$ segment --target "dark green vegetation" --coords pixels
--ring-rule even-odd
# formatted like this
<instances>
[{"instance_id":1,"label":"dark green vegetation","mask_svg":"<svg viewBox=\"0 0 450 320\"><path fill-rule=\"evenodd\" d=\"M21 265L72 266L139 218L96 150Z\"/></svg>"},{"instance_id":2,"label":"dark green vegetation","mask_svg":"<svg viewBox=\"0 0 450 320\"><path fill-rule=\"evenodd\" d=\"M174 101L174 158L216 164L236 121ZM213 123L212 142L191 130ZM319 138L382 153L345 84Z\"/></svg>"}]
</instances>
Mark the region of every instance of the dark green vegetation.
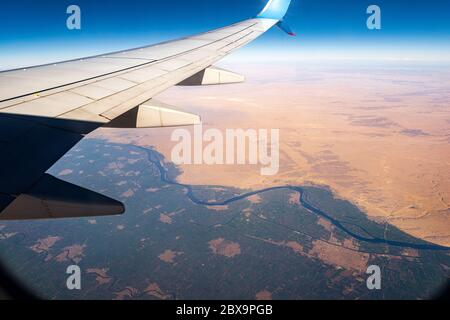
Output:
<instances>
[{"instance_id":1,"label":"dark green vegetation","mask_svg":"<svg viewBox=\"0 0 450 320\"><path fill-rule=\"evenodd\" d=\"M188 199L186 187L163 183L159 169L150 162L145 151L136 147L110 144L96 140L84 140L59 162L50 172L59 177L126 202L127 210L124 216L84 219L0 223L0 256L19 277L39 294L49 298L101 299L122 298L147 299L247 299L270 297L277 299L411 299L432 297L449 279L450 256L448 250L420 250L357 240L299 204L295 192L283 189L267 192L220 207L210 207L196 204ZM303 187L305 199L356 234L415 244L425 244L391 226L371 221L360 211L348 202L335 199L329 190L315 187ZM215 186L202 186L193 188L196 197L208 202L225 200L249 191ZM82 269L82 291L70 291L66 289L66 266L77 263ZM366 267L374 263L382 268L382 291L369 291L366 286ZM175 179L179 172L173 165L165 163L170 178Z\"/></svg>"}]
</instances>

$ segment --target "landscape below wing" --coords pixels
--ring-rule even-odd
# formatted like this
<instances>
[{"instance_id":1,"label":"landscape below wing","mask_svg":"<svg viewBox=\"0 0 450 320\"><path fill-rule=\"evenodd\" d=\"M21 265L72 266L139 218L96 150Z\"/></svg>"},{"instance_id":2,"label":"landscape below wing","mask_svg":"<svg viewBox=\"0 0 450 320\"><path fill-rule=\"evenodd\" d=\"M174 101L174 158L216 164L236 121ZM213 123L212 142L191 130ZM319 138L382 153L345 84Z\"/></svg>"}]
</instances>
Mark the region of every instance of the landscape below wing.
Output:
<instances>
[{"instance_id":1,"label":"landscape below wing","mask_svg":"<svg viewBox=\"0 0 450 320\"><path fill-rule=\"evenodd\" d=\"M124 212L124 204L99 194L57 179L45 173L49 168L87 134L100 126L138 128L189 125L201 123L198 116L178 111L151 98L174 85L205 85L241 82L243 77L234 73L211 66L227 55L252 41L279 22L286 12L287 7L276 17L265 18L260 16L223 28L178 40L141 48L82 59L22 69L0 72L0 147L2 151L0 162L0 220L93 216L119 214ZM269 6L290 2L290 0L271 0Z\"/></svg>"}]
</instances>

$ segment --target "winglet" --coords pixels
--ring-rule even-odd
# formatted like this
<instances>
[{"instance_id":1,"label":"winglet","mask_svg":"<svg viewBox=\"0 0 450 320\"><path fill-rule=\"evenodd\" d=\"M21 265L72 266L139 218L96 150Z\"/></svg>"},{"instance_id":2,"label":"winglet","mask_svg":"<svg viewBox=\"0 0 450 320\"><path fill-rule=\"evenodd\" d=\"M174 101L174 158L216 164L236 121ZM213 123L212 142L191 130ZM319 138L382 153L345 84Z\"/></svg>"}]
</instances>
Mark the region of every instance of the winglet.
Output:
<instances>
[{"instance_id":1,"label":"winglet","mask_svg":"<svg viewBox=\"0 0 450 320\"><path fill-rule=\"evenodd\" d=\"M265 7L264 8L257 16L257 18L264 18L269 19L282 20L283 18L286 14L289 8L291 1L292 0L269 0Z\"/></svg>"},{"instance_id":2,"label":"winglet","mask_svg":"<svg viewBox=\"0 0 450 320\"><path fill-rule=\"evenodd\" d=\"M277 25L281 30L285 31L288 35L292 36L296 36L296 35L290 27L284 20L280 20L277 24Z\"/></svg>"}]
</instances>

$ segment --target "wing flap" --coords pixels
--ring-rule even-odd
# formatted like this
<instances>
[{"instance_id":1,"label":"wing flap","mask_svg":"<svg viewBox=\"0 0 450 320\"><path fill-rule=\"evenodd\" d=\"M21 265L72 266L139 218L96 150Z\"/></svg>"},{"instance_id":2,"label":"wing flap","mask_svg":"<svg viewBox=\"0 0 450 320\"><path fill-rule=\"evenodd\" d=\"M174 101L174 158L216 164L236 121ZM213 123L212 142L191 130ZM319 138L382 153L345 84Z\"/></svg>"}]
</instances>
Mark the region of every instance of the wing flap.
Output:
<instances>
[{"instance_id":1,"label":"wing flap","mask_svg":"<svg viewBox=\"0 0 450 320\"><path fill-rule=\"evenodd\" d=\"M69 183L58 179L48 174L44 174L27 192L20 195L7 205L0 214L0 220L14 220L37 219L62 218L114 215L122 214L124 210L123 204L117 201L100 194Z\"/></svg>"}]
</instances>

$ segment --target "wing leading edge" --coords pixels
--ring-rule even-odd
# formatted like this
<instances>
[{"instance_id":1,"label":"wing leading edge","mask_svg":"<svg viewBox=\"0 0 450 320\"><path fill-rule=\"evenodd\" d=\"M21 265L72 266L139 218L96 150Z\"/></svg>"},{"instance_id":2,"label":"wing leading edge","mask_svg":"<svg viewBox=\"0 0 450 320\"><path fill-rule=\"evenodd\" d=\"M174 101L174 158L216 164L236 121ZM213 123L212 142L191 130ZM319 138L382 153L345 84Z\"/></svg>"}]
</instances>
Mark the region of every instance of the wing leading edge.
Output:
<instances>
[{"instance_id":1,"label":"wing leading edge","mask_svg":"<svg viewBox=\"0 0 450 320\"><path fill-rule=\"evenodd\" d=\"M87 134L101 126L138 128L175 126L196 124L200 122L199 116L176 110L153 99L155 95L175 85L207 85L240 82L244 80L242 76L212 66L215 62L252 41L282 20L288 9L291 0L271 0L257 17L233 25L179 40L141 48L55 64L0 72L0 147L2 154L0 161L0 220L63 218L122 214L125 209L123 204L113 199L58 179L45 172Z\"/></svg>"}]
</instances>

